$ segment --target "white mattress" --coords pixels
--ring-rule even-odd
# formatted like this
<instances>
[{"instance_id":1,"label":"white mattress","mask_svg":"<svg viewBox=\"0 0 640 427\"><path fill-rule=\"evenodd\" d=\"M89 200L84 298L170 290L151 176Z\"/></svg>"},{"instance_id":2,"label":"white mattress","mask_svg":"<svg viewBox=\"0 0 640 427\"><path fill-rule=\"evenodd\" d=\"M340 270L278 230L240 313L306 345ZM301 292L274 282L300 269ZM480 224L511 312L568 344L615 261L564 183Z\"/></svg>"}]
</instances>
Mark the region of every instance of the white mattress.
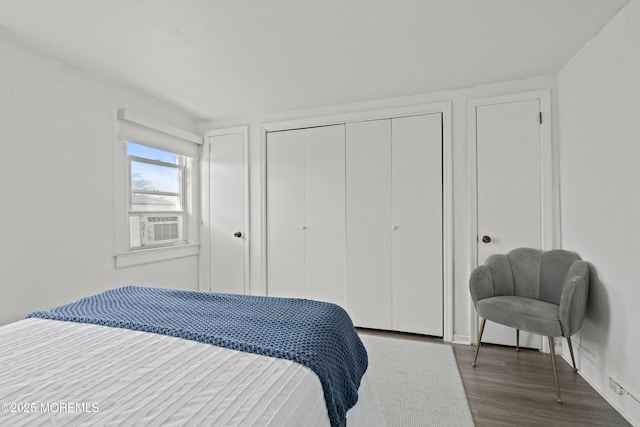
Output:
<instances>
[{"instance_id":1,"label":"white mattress","mask_svg":"<svg viewBox=\"0 0 640 427\"><path fill-rule=\"evenodd\" d=\"M310 369L291 361L236 351L174 337L95 325L39 319L26 319L0 328L0 425L84 425L267 426L329 426L329 421L320 380ZM348 426L384 426L380 408L365 373L359 392L359 402L347 414Z\"/></svg>"}]
</instances>

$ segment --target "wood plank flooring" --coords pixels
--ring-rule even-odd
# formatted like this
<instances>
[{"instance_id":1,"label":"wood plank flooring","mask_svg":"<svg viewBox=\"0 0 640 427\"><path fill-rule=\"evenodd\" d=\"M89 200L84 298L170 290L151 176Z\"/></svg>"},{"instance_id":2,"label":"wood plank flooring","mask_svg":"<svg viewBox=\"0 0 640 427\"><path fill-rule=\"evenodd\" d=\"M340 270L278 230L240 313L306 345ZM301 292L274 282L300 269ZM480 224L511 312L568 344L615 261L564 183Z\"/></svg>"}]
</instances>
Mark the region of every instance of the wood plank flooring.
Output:
<instances>
[{"instance_id":1,"label":"wood plank flooring","mask_svg":"<svg viewBox=\"0 0 640 427\"><path fill-rule=\"evenodd\" d=\"M536 350L522 349L518 352L511 347L483 344L480 349L476 368L471 366L476 346L453 345L454 351L476 427L499 426L630 426L628 422L577 373L559 356L557 357L560 388L562 404L555 403L555 389L549 354L542 353Z\"/></svg>"},{"instance_id":2,"label":"wood plank flooring","mask_svg":"<svg viewBox=\"0 0 640 427\"><path fill-rule=\"evenodd\" d=\"M467 397L476 427L486 427L519 426L524 427L543 426L547 427L564 426L602 426L611 427L631 425L578 374L573 372L572 367L564 361L561 356L557 357L560 388L563 404L558 404L555 400L555 390L549 355L536 350L522 349L517 353L513 347L483 344L480 350L476 369L471 366L474 356L475 346L452 344ZM438 339L423 336L365 329L365 333L396 338L447 344Z\"/></svg>"}]
</instances>

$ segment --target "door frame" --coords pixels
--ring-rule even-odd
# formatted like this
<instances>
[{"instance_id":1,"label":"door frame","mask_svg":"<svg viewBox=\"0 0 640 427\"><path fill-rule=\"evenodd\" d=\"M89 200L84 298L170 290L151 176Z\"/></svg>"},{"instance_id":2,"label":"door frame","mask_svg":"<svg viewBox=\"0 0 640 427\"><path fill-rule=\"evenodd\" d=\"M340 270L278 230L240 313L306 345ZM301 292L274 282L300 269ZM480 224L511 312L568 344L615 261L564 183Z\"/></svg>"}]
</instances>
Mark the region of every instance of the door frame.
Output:
<instances>
[{"instance_id":1,"label":"door frame","mask_svg":"<svg viewBox=\"0 0 640 427\"><path fill-rule=\"evenodd\" d=\"M250 238L249 175L249 144L248 140L249 132L248 125L208 130L204 132L204 141L201 150L201 206L200 239L201 243L199 261L199 291L211 291L211 271L212 265L211 260L210 205L211 201L210 192L210 158L211 148L210 137L237 134L241 134L243 142L243 166L244 190L243 198L244 204L243 222L244 272L244 293L247 294L250 289Z\"/></svg>"},{"instance_id":2,"label":"door frame","mask_svg":"<svg viewBox=\"0 0 640 427\"><path fill-rule=\"evenodd\" d=\"M261 243L261 258L262 268L261 275L264 279L264 293L269 285L265 282L267 277L266 204L267 133L270 132L349 123L382 119L390 119L402 117L429 114L442 114L442 175L442 204L443 234L442 238L443 250L443 340L449 342L453 340L453 189L452 109L452 101L446 101L352 112L290 120L263 123L261 127L261 153L260 157L262 173L261 180L260 198Z\"/></svg>"},{"instance_id":3,"label":"door frame","mask_svg":"<svg viewBox=\"0 0 640 427\"><path fill-rule=\"evenodd\" d=\"M540 103L540 110L542 114L542 122L540 127L541 157L541 249L546 250L557 248L561 245L559 239L560 234L559 193L557 167L555 160L552 135L551 94L549 89L539 90L515 93L497 96L469 99L467 105L468 176L469 212L469 268L467 278L478 264L478 218L477 165L477 136L476 107L537 99ZM472 344L476 342L479 326L478 317L473 302L469 295L470 336L468 341ZM549 345L543 340L543 352Z\"/></svg>"}]
</instances>

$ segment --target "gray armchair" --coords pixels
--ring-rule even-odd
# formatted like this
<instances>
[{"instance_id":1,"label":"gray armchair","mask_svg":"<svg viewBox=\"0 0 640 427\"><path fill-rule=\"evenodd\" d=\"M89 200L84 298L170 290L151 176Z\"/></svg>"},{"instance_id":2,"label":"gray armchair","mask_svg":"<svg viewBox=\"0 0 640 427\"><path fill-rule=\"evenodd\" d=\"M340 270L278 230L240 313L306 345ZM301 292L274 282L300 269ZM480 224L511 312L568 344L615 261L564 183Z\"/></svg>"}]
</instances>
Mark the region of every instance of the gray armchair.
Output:
<instances>
[{"instance_id":1,"label":"gray armchair","mask_svg":"<svg viewBox=\"0 0 640 427\"><path fill-rule=\"evenodd\" d=\"M470 279L470 293L478 314L482 320L480 327L473 365L475 368L486 320L516 328L517 350L519 346L519 330L547 336L549 340L550 352L557 397L557 402L561 403L560 393L556 367L554 337L566 337L572 358L574 372L576 368L570 337L578 331L583 324L587 301L589 281L589 267L577 254L563 250L541 251L529 248L518 248L508 253L492 255L472 272Z\"/></svg>"}]
</instances>

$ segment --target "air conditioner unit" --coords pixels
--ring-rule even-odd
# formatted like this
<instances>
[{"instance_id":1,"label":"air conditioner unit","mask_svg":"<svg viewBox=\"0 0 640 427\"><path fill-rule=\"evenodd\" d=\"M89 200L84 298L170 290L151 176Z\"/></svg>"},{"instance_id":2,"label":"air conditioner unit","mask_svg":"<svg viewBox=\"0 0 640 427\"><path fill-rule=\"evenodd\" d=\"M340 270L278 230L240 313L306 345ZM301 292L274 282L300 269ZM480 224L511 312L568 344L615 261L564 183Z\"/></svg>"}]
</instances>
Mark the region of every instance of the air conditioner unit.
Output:
<instances>
[{"instance_id":1,"label":"air conditioner unit","mask_svg":"<svg viewBox=\"0 0 640 427\"><path fill-rule=\"evenodd\" d=\"M136 216L139 220L139 246L163 245L183 242L183 219L182 215L168 214L166 215L160 214ZM136 227L132 227L131 232L133 238L134 231Z\"/></svg>"}]
</instances>

